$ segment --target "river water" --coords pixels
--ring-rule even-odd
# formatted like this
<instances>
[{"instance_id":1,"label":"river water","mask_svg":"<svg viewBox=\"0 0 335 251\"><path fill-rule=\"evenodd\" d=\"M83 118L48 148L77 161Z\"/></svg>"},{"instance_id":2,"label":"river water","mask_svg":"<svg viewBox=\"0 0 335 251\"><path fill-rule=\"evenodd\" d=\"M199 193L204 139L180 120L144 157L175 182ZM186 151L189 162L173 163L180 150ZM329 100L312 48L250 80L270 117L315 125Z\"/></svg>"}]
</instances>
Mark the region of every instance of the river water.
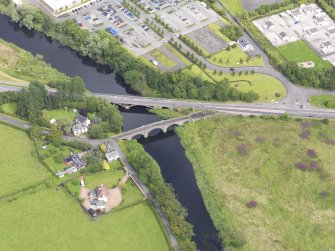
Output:
<instances>
[{"instance_id":1,"label":"river water","mask_svg":"<svg viewBox=\"0 0 335 251\"><path fill-rule=\"evenodd\" d=\"M191 163L188 160L178 138L172 129L165 134L161 132L154 132L148 139L140 138L139 141L144 147L147 152L157 161L161 168L162 174L165 180L173 185L177 196L182 205L187 209L189 214L187 219L194 227L195 236L194 240L200 250L209 251L221 250L221 247L217 232L209 215L205 207L199 190L196 184L194 174ZM61 45L58 42L48 38L39 32L27 30L9 22L9 19L5 15L0 15L0 38L12 43L34 54L40 54L44 56L45 61L55 68L69 76L80 76L84 81L86 86L90 91L100 93L127 94L136 94L125 86L121 78L107 67L95 63L86 57L82 57L68 48ZM120 108L124 122L123 129L128 130L160 120L158 117L150 113L143 107L136 107L126 110Z\"/></svg>"}]
</instances>

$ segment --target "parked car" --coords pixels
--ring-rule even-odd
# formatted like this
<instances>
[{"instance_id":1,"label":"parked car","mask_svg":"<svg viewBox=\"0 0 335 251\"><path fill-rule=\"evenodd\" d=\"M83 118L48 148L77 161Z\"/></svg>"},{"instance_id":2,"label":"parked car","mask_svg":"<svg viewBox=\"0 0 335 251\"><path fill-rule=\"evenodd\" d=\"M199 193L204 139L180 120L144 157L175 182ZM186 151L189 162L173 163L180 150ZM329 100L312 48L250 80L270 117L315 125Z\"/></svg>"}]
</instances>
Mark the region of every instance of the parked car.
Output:
<instances>
[{"instance_id":1,"label":"parked car","mask_svg":"<svg viewBox=\"0 0 335 251\"><path fill-rule=\"evenodd\" d=\"M88 211L92 217L97 217L97 213L91 208L89 209L88 210Z\"/></svg>"}]
</instances>

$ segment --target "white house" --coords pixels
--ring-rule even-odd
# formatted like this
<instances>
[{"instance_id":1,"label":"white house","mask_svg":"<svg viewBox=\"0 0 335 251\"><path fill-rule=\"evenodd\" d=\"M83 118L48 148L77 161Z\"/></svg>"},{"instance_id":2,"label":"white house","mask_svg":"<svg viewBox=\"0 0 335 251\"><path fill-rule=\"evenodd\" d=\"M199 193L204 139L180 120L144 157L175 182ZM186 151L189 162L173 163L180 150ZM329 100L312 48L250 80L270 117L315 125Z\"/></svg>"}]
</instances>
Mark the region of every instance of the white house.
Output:
<instances>
[{"instance_id":1,"label":"white house","mask_svg":"<svg viewBox=\"0 0 335 251\"><path fill-rule=\"evenodd\" d=\"M111 162L116 160L120 157L119 152L115 149L114 149L110 143L111 142L107 142L106 145L106 151L105 156L108 162Z\"/></svg>"},{"instance_id":2,"label":"white house","mask_svg":"<svg viewBox=\"0 0 335 251\"><path fill-rule=\"evenodd\" d=\"M320 50L325 54L327 54L329 50L330 48L331 50L332 44L330 41L327 41L325 42L320 45L322 49Z\"/></svg>"},{"instance_id":3,"label":"white house","mask_svg":"<svg viewBox=\"0 0 335 251\"><path fill-rule=\"evenodd\" d=\"M106 186L102 185L100 185L100 186L96 188L96 194L97 200L102 202L107 203L108 201L108 188Z\"/></svg>"},{"instance_id":4,"label":"white house","mask_svg":"<svg viewBox=\"0 0 335 251\"><path fill-rule=\"evenodd\" d=\"M279 37L283 40L287 40L288 39L288 35L284 32L280 32L279 35Z\"/></svg>"},{"instance_id":5,"label":"white house","mask_svg":"<svg viewBox=\"0 0 335 251\"><path fill-rule=\"evenodd\" d=\"M88 130L88 126L90 125L91 121L87 118L81 115L78 115L74 121L73 123L72 130L73 134L76 136L78 136L87 132Z\"/></svg>"},{"instance_id":6,"label":"white house","mask_svg":"<svg viewBox=\"0 0 335 251\"><path fill-rule=\"evenodd\" d=\"M326 34L331 37L334 38L335 38L335 27L331 27L330 29L329 27Z\"/></svg>"}]
</instances>

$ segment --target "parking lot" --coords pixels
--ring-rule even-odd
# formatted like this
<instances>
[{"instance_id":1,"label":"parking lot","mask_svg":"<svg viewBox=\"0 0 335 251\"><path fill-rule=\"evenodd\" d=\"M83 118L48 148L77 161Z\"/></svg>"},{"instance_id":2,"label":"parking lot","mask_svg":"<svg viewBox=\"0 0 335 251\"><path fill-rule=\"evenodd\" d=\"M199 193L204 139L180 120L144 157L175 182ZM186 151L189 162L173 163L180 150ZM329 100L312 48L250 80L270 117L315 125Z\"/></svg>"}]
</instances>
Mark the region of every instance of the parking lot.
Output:
<instances>
[{"instance_id":1,"label":"parking lot","mask_svg":"<svg viewBox=\"0 0 335 251\"><path fill-rule=\"evenodd\" d=\"M150 11L150 15L143 11L137 6L128 0L128 4L137 9L140 14L138 17L122 4L120 0L96 0L69 11L66 18L70 18L77 22L80 27L93 31L104 29L108 31L111 35L123 42L125 46L137 55L142 55L147 53L152 50L161 46L168 41L171 37L192 32L206 26L212 22L219 20L220 17L212 10L207 8L198 2L191 0L174 1L170 0L161 1L155 0L143 0L138 2ZM171 33L155 20L156 14L166 23L173 28L175 34ZM164 30L164 37L160 35L147 24L145 20L148 20L162 30Z\"/></svg>"},{"instance_id":2,"label":"parking lot","mask_svg":"<svg viewBox=\"0 0 335 251\"><path fill-rule=\"evenodd\" d=\"M208 28L204 27L199 29L188 34L186 34L200 46L210 53L213 54L217 53L220 51L224 50L228 45L228 43L219 37Z\"/></svg>"},{"instance_id":3,"label":"parking lot","mask_svg":"<svg viewBox=\"0 0 335 251\"><path fill-rule=\"evenodd\" d=\"M318 53L320 57L335 65L335 25L334 21L330 19L326 13L321 10L318 6L314 4L303 5L299 8L254 21L255 26L265 35L274 46L280 46L302 39L306 41L314 51Z\"/></svg>"}]
</instances>

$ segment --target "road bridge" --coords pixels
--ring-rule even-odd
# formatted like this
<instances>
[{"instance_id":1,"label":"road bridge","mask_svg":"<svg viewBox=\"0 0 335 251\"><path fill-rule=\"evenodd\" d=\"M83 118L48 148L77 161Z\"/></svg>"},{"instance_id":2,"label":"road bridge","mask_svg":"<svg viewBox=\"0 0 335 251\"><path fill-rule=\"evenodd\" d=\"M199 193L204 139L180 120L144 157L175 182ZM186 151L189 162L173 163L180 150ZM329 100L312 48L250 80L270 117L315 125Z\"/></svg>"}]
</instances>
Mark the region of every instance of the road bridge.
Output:
<instances>
[{"instance_id":1,"label":"road bridge","mask_svg":"<svg viewBox=\"0 0 335 251\"><path fill-rule=\"evenodd\" d=\"M186 123L190 122L194 122L198 120L203 119L210 117L211 117L217 114L217 112L210 111L207 111L203 112L193 113L189 115L171 119L165 120L160 121L146 125L124 132L113 137L114 140L130 140L137 136L142 136L146 139L149 135L149 133L153 131L158 129L166 133L168 129L172 126L180 126Z\"/></svg>"}]
</instances>

